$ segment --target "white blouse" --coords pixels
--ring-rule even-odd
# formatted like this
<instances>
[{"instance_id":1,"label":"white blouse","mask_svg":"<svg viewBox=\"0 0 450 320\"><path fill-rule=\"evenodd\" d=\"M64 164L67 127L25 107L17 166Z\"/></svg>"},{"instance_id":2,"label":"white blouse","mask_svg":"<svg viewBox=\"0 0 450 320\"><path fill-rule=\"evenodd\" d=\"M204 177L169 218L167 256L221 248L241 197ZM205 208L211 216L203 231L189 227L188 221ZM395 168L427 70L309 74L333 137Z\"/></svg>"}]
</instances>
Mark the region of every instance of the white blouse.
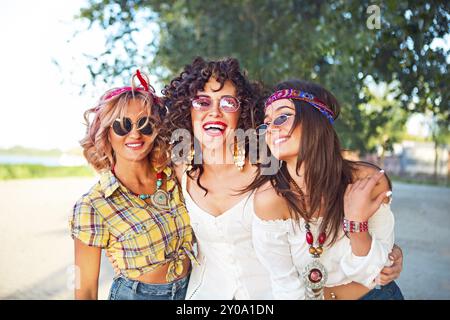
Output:
<instances>
[{"instance_id":1,"label":"white blouse","mask_svg":"<svg viewBox=\"0 0 450 320\"><path fill-rule=\"evenodd\" d=\"M266 221L255 216L253 223L253 242L258 257L264 266L269 270L274 299L305 299L305 288L300 276L303 269L313 259L309 253L309 246L306 241L306 234L305 223L302 218L298 224L291 219ZM331 287L356 282L361 284L371 289L375 287L375 280L384 266L391 265L388 255L392 250L394 242L394 218L389 204L383 204L369 220L369 232L372 237L371 247L367 256L355 256L352 252L349 238L341 231L341 235L332 247L324 246L320 260L328 272L326 287ZM310 230L313 234L315 245L318 237L318 227L322 219L320 218L310 224Z\"/></svg>"},{"instance_id":2,"label":"white blouse","mask_svg":"<svg viewBox=\"0 0 450 320\"><path fill-rule=\"evenodd\" d=\"M191 224L197 240L199 265L193 264L187 291L186 300L195 299L210 300L221 299L226 300L239 299L273 299L269 274L257 257L252 242L252 224L255 216L253 206L253 194L246 196L237 204L219 216L215 217L202 209L193 201L186 188L187 178L186 172L182 178L182 189L187 209L190 216Z\"/></svg>"}]
</instances>

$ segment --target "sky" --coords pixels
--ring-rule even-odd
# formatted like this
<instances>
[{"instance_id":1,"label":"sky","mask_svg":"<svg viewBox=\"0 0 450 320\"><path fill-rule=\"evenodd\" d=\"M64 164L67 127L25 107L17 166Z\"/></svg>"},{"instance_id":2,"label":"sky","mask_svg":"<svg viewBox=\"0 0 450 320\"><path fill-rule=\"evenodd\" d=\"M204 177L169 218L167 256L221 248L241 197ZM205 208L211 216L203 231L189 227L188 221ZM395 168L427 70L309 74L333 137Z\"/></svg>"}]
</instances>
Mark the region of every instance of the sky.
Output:
<instances>
[{"instance_id":1,"label":"sky","mask_svg":"<svg viewBox=\"0 0 450 320\"><path fill-rule=\"evenodd\" d=\"M79 146L78 142L83 136L85 131L82 115L85 110L94 104L99 96L107 89L106 84L100 85L91 90L80 95L80 88L83 83L89 82L90 78L86 67L87 61L82 54L99 55L104 47L104 37L102 31L94 28L73 38L75 30L86 30L86 23L73 18L85 4L85 0L58 1L54 0L22 0L20 1L1 1L0 6L0 91L1 95L0 110L3 120L0 126L0 148L7 148L18 145L35 148L46 149L56 148L66 150ZM418 126L424 121L420 116L412 119L408 127L409 132L419 132ZM143 30L138 37L148 37L148 30ZM112 82L107 85L111 87L125 85ZM155 90L159 91L160 87L155 84ZM53 64L54 60L58 61L58 65Z\"/></svg>"},{"instance_id":2,"label":"sky","mask_svg":"<svg viewBox=\"0 0 450 320\"><path fill-rule=\"evenodd\" d=\"M7 148L18 145L35 148L46 149L56 148L66 150L79 146L78 141L84 136L83 112L95 103L104 91L111 87L129 85L112 81L107 85L101 84L80 95L81 85L90 81L89 71L86 67L87 61L83 54L97 55L103 51L105 40L101 30L94 28L85 33L87 23L73 18L85 4L86 0L59 1L55 0L0 1L0 39L1 43L0 58L0 91L2 95L0 110L3 120L0 129L0 148ZM148 30L143 30L141 37L148 36ZM74 38L73 34L78 30L83 31ZM58 61L57 65L52 61ZM157 91L158 86L154 85Z\"/></svg>"},{"instance_id":3,"label":"sky","mask_svg":"<svg viewBox=\"0 0 450 320\"><path fill-rule=\"evenodd\" d=\"M92 96L79 94L79 85L89 76L80 65L75 79L70 77L69 69L76 69L77 65L71 60L73 55L81 51L83 47L81 43L67 43L74 31L73 16L84 2L79 0L63 1L50 0L36 1L25 0L23 1L2 1L0 13L0 40L2 44L0 55L0 85L2 96L0 107L3 120L0 129L0 147L22 146L47 149L54 148L67 149L77 146L84 133L84 127L82 123L82 112L94 101ZM91 50L95 50L95 39L102 39L100 34L91 33L82 40ZM64 64L71 64L68 69L62 70L52 62L53 58Z\"/></svg>"}]
</instances>

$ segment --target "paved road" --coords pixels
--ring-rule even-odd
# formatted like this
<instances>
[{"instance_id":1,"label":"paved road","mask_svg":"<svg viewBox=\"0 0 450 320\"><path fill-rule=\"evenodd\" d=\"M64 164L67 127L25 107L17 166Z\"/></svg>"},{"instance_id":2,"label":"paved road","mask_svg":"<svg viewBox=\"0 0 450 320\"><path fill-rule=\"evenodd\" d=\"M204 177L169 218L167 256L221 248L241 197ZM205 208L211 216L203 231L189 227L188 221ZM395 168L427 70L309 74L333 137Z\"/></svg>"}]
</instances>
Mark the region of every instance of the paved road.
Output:
<instances>
[{"instance_id":1,"label":"paved road","mask_svg":"<svg viewBox=\"0 0 450 320\"><path fill-rule=\"evenodd\" d=\"M407 299L450 299L450 188L394 183L392 209L396 218L396 243L402 247L404 255L404 270L398 282Z\"/></svg>"},{"instance_id":2,"label":"paved road","mask_svg":"<svg viewBox=\"0 0 450 320\"><path fill-rule=\"evenodd\" d=\"M51 179L6 181L0 183L0 242L3 246L0 250L0 299L73 299L71 287L71 267L73 263L73 244L68 232L67 219L74 201L94 183L96 179L84 178ZM395 183L393 208L396 218L396 242L402 247L405 257L404 270L398 282L407 299L450 299L450 188L443 188ZM100 279L99 298L106 300L113 273L109 263L103 259Z\"/></svg>"}]
</instances>

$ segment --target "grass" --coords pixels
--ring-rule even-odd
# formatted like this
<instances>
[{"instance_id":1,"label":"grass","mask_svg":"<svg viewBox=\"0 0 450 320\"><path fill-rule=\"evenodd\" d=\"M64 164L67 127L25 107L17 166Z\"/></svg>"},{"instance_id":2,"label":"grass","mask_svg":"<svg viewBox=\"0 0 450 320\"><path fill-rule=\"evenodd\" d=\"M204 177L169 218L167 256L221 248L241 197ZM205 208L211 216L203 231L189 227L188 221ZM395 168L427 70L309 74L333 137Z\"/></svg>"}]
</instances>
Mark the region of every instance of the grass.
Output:
<instances>
[{"instance_id":1,"label":"grass","mask_svg":"<svg viewBox=\"0 0 450 320\"><path fill-rule=\"evenodd\" d=\"M43 178L66 177L93 177L95 174L94 170L87 166L47 166L35 164L0 164L0 180L24 179ZM450 180L442 179L435 181L430 177L422 177L418 178L404 177L390 175L390 178L395 181L412 184L419 184L439 186L450 187Z\"/></svg>"},{"instance_id":2,"label":"grass","mask_svg":"<svg viewBox=\"0 0 450 320\"><path fill-rule=\"evenodd\" d=\"M94 170L87 166L56 166L58 167L40 165L36 164L2 164L0 167L0 180L25 179L59 177L90 177L94 176Z\"/></svg>"}]
</instances>

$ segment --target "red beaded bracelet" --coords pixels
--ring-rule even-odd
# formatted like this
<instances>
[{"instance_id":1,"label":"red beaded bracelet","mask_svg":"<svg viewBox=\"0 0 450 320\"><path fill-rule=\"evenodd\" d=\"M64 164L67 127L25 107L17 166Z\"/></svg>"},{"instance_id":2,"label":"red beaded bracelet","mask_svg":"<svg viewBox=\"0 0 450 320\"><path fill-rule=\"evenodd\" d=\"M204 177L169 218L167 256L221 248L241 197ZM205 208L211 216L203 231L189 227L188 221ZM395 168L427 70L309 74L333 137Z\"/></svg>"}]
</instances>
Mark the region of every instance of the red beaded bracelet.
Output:
<instances>
[{"instance_id":1,"label":"red beaded bracelet","mask_svg":"<svg viewBox=\"0 0 450 320\"><path fill-rule=\"evenodd\" d=\"M359 222L347 220L345 217L343 223L343 228L344 232L356 233L363 232L367 232L368 230L368 222Z\"/></svg>"}]
</instances>

